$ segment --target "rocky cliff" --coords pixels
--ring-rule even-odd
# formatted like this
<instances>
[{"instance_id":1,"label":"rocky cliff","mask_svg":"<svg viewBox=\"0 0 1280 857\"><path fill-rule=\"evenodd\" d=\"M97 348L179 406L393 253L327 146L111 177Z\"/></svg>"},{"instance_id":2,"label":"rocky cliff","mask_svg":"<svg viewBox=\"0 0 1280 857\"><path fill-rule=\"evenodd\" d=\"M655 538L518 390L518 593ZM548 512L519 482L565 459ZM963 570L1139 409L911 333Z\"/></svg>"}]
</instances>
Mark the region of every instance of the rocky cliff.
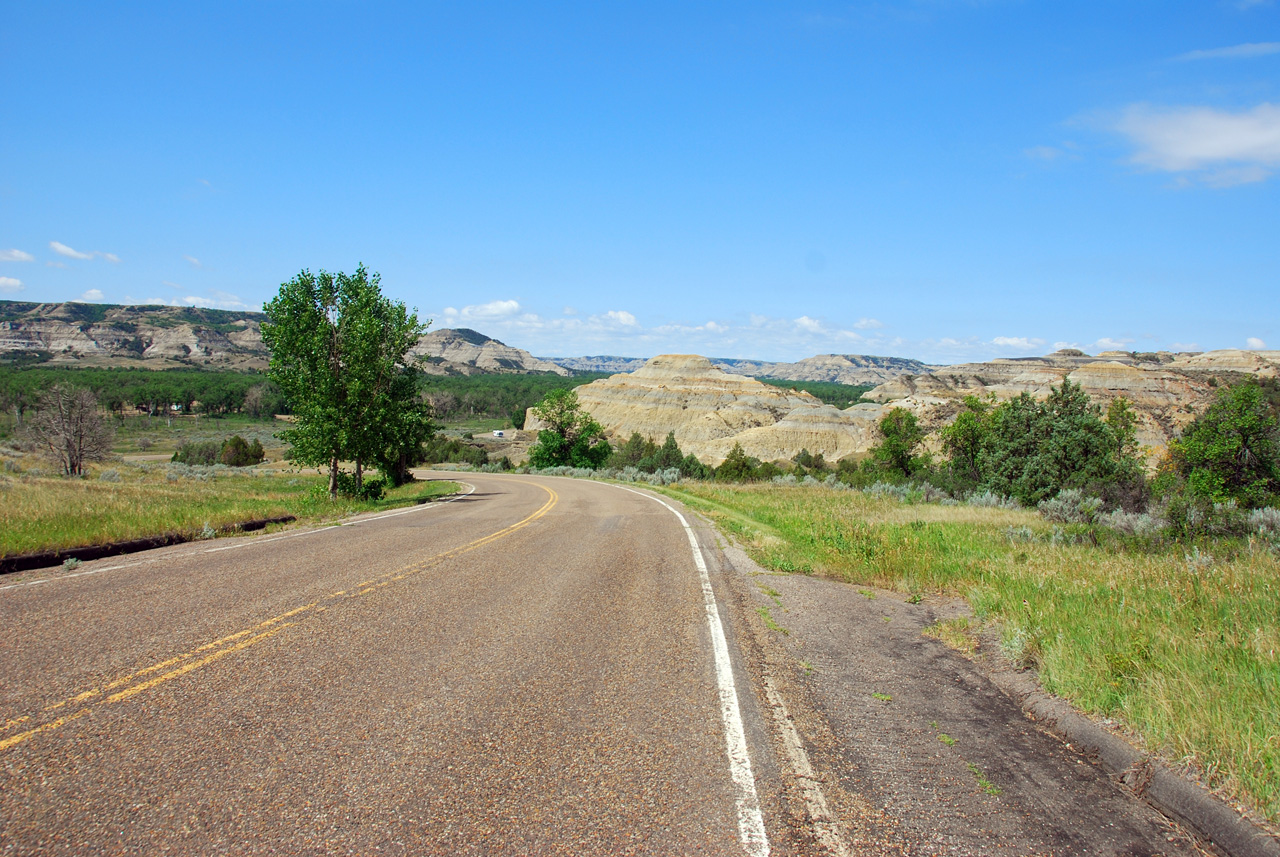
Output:
<instances>
[{"instance_id":1,"label":"rocky cliff","mask_svg":"<svg viewBox=\"0 0 1280 857\"><path fill-rule=\"evenodd\" d=\"M1200 354L1137 355L1111 352L1096 357L1068 351L1026 360L1005 360L932 368L920 375L904 374L876 387L863 402L841 411L806 394L773 388L751 378L723 371L706 358L689 355L662 355L637 370L579 387L579 402L619 441L636 431L659 442L672 431L683 449L714 465L723 461L735 443L760 460L790 460L802 449L824 454L828 461L864 454L879 441L877 423L890 408L902 407L914 412L931 434L925 445L937 450L937 431L957 414L964 396L971 394L1003 400L1025 392L1040 398L1069 378L1103 406L1121 395L1133 403L1140 417L1139 441L1152 457L1214 398L1216 388L1246 375L1273 377L1280 371L1280 352L1219 351Z\"/></svg>"},{"instance_id":2,"label":"rocky cliff","mask_svg":"<svg viewBox=\"0 0 1280 857\"><path fill-rule=\"evenodd\" d=\"M572 373L564 367L532 356L529 352L512 347L470 329L442 329L424 335L411 353L429 357L425 367L431 374L459 374L550 373L566 376Z\"/></svg>"},{"instance_id":3,"label":"rocky cliff","mask_svg":"<svg viewBox=\"0 0 1280 857\"><path fill-rule=\"evenodd\" d=\"M906 374L917 374L929 371L931 367L919 361L903 358L860 355L820 355L792 363L723 358L710 358L710 363L728 373L753 377L797 381L825 381L853 385L876 385ZM592 356L575 358L545 358L575 372L630 373L642 368L648 362L643 358L631 358L611 356Z\"/></svg>"},{"instance_id":4,"label":"rocky cliff","mask_svg":"<svg viewBox=\"0 0 1280 857\"><path fill-rule=\"evenodd\" d=\"M269 356L261 335L264 314L188 307L130 306L77 303L46 304L0 301L0 352L29 352L41 354L54 363L82 362L92 364L137 365L153 368L194 365L226 369L265 368ZM443 329L426 333L412 353L427 356L426 371L437 374L519 373L551 373L568 376L568 370L471 330Z\"/></svg>"},{"instance_id":5,"label":"rocky cliff","mask_svg":"<svg viewBox=\"0 0 1280 857\"><path fill-rule=\"evenodd\" d=\"M682 449L713 465L722 461L737 442L750 454L763 459L789 458L804 448L836 458L866 449L882 407L864 404L858 412L840 411L806 393L782 389L745 376L724 372L705 357L690 355L660 355L634 372L616 375L578 388L579 402L619 441L636 432L660 442L673 431ZM525 428L533 430L539 427L531 414Z\"/></svg>"}]
</instances>

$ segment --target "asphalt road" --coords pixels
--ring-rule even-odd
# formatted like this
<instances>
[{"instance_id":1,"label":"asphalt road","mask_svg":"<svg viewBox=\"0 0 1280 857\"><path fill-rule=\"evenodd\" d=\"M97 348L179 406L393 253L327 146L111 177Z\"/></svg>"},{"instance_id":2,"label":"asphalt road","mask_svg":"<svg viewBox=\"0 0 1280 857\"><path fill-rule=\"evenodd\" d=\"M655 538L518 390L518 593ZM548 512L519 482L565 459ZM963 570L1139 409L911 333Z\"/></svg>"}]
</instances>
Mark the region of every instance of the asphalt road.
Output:
<instances>
[{"instance_id":1,"label":"asphalt road","mask_svg":"<svg viewBox=\"0 0 1280 857\"><path fill-rule=\"evenodd\" d=\"M1199 846L1075 751L1032 723L986 679L979 667L920 634L938 608L827 581L768 575L680 510L625 487L538 476L463 474L474 490L462 497L329 527L202 542L0 579L0 852L18 854L726 854L773 855L1197 854Z\"/></svg>"},{"instance_id":2,"label":"asphalt road","mask_svg":"<svg viewBox=\"0 0 1280 857\"><path fill-rule=\"evenodd\" d=\"M718 672L713 625L688 533L672 510L626 489L577 481L467 474L476 491L456 500L325 530L199 543L84 564L73 577L60 570L0 578L0 845L12 853L766 853L758 784L769 780L751 769L751 755L768 755L754 711L727 720L724 654Z\"/></svg>"}]
</instances>

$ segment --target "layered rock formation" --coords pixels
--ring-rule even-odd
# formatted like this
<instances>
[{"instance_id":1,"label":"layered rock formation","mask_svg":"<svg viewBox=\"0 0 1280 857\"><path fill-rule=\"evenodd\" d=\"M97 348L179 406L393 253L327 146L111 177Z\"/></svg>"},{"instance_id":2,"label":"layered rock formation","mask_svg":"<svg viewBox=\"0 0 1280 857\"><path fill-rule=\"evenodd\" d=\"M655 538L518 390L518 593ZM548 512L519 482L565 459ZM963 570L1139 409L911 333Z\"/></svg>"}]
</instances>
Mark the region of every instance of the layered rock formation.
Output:
<instances>
[{"instance_id":1,"label":"layered rock formation","mask_svg":"<svg viewBox=\"0 0 1280 857\"><path fill-rule=\"evenodd\" d=\"M690 355L663 355L653 358L635 372L617 375L578 388L579 403L619 441L637 432L660 443L671 431L686 454L691 452L708 464L720 464L736 442L741 444L746 452L763 460L788 459L804 448L834 459L867 449L882 408L868 404L843 412L806 393L782 389L745 376L724 372L705 357ZM531 413L525 427L531 430L539 428Z\"/></svg>"},{"instance_id":2,"label":"layered rock formation","mask_svg":"<svg viewBox=\"0 0 1280 857\"><path fill-rule=\"evenodd\" d=\"M411 353L429 357L425 367L431 374L455 374L550 373L567 376L571 373L562 366L532 356L529 352L512 347L470 329L443 329L425 334Z\"/></svg>"},{"instance_id":3,"label":"layered rock formation","mask_svg":"<svg viewBox=\"0 0 1280 857\"><path fill-rule=\"evenodd\" d=\"M743 359L710 358L711 364L729 373L759 378L798 381L826 381L858 386L879 384L905 374L917 374L929 371L931 367L920 361L902 358L861 355L820 355L792 363L759 361ZM637 371L645 365L646 359L609 356L595 356L575 358L546 358L575 372L594 372L625 373Z\"/></svg>"},{"instance_id":4,"label":"layered rock formation","mask_svg":"<svg viewBox=\"0 0 1280 857\"><path fill-rule=\"evenodd\" d=\"M77 303L46 304L0 301L0 352L43 352L54 363L79 361L160 368L195 365L222 368L266 368L269 355L260 332L266 317L261 313L226 311L192 307L130 306ZM426 333L412 353L428 357L427 370L435 374L536 373L570 374L566 369L472 330L442 330Z\"/></svg>"},{"instance_id":5,"label":"layered rock formation","mask_svg":"<svg viewBox=\"0 0 1280 857\"><path fill-rule=\"evenodd\" d=\"M579 402L619 441L636 431L659 442L671 431L684 450L713 465L722 462L736 443L760 460L789 460L804 448L831 461L867 453L879 440L877 423L890 408L903 407L915 413L930 434L925 447L938 450L938 431L960 410L962 397L970 394L1004 400L1025 392L1041 399L1066 378L1079 385L1102 407L1119 396L1130 400L1139 416L1138 440L1152 458L1213 400L1217 388L1247 374L1273 378L1280 369L1280 352L1223 352L1194 355L1108 353L1095 358L1073 351L1024 360L1003 360L935 368L921 375L904 374L875 388L863 402L841 411L806 394L774 388L746 376L725 372L706 358L688 355L664 355L648 361L641 369L579 387Z\"/></svg>"},{"instance_id":6,"label":"layered rock formation","mask_svg":"<svg viewBox=\"0 0 1280 857\"><path fill-rule=\"evenodd\" d=\"M48 353L53 362L78 361L124 363L143 361L157 368L186 364L213 364L227 368L265 368L267 353L261 337L261 314L180 307L148 306L123 306L77 303L43 304L0 302L0 352L26 351Z\"/></svg>"}]
</instances>

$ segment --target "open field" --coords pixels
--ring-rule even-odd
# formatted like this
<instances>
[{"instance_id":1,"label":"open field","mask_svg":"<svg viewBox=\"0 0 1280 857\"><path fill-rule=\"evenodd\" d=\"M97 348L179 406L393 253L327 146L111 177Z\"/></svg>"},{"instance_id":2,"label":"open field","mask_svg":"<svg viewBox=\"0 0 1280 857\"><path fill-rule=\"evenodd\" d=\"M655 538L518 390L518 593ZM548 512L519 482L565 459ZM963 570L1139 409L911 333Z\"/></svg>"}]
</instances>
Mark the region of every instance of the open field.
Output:
<instances>
[{"instance_id":1,"label":"open field","mask_svg":"<svg viewBox=\"0 0 1280 857\"><path fill-rule=\"evenodd\" d=\"M1117 720L1131 735L1177 767L1188 767L1219 793L1250 806L1275 823L1280 818L1280 556L1263 544L1241 541L1194 547L1132 543L1073 544L1032 511L900 503L896 500L816 487L684 483L664 490L716 521L739 539L761 565L779 571L812 573L912 594L953 593L967 597L979 623L999 626L1004 652L1017 663L1037 666L1042 685L1085 711ZM975 631L959 623L937 631L963 648Z\"/></svg>"},{"instance_id":2,"label":"open field","mask_svg":"<svg viewBox=\"0 0 1280 857\"><path fill-rule=\"evenodd\" d=\"M248 520L293 515L305 521L334 519L361 512L403 506L456 490L456 484L443 482L411 483L389 491L382 500L371 502L342 499L331 501L322 492L328 483L313 471L287 472L253 468L191 467L109 462L96 468L86 479L62 479L41 459L0 450L4 462L0 471L0 557L54 549L102 544L175 532L193 535Z\"/></svg>"}]
</instances>

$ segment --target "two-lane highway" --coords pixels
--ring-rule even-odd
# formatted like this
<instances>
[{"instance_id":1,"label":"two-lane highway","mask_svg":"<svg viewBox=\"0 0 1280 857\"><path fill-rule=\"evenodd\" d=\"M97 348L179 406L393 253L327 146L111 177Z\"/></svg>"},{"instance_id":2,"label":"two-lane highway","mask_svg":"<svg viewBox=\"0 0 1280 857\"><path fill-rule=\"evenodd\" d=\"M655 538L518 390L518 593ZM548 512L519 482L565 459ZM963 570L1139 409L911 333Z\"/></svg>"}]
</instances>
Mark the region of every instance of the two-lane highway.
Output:
<instances>
[{"instance_id":1,"label":"two-lane highway","mask_svg":"<svg viewBox=\"0 0 1280 857\"><path fill-rule=\"evenodd\" d=\"M715 638L715 610L687 530L670 508L626 489L579 481L468 474L475 491L451 502L318 531L201 543L86 564L75 578L59 571L0 579L0 845L16 853L208 852L259 853L766 853L750 761L768 750L733 737L733 679Z\"/></svg>"}]
</instances>

